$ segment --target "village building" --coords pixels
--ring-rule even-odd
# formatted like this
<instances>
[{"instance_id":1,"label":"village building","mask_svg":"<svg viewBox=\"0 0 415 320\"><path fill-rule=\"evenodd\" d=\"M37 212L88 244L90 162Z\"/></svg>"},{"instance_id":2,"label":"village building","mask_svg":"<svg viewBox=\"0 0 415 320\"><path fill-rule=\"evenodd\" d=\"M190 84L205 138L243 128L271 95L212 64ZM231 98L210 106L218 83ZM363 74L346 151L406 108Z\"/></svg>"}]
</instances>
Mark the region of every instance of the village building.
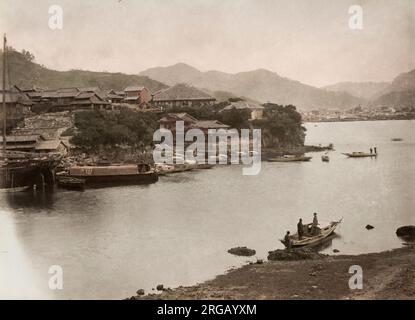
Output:
<instances>
[{"instance_id":1,"label":"village building","mask_svg":"<svg viewBox=\"0 0 415 320\"><path fill-rule=\"evenodd\" d=\"M105 92L105 100L106 100L111 103L122 103L124 99L125 94L124 91L115 91L111 89Z\"/></svg>"},{"instance_id":2,"label":"village building","mask_svg":"<svg viewBox=\"0 0 415 320\"><path fill-rule=\"evenodd\" d=\"M4 94L6 109L7 127L6 129L7 131L15 127L19 122L23 120L25 115L29 112L31 107L33 103L27 95L26 93L20 91L18 87L14 86L4 92L0 89L0 102L3 103L3 96ZM3 112L0 112L0 124L3 120ZM1 127L0 131L3 129Z\"/></svg>"},{"instance_id":3,"label":"village building","mask_svg":"<svg viewBox=\"0 0 415 320\"><path fill-rule=\"evenodd\" d=\"M233 102L220 111L221 112L234 109L237 110L248 110L250 113L250 120L255 120L264 118L263 117L263 113L264 107L258 104L252 103L253 102L241 101L236 101L238 102Z\"/></svg>"},{"instance_id":4,"label":"village building","mask_svg":"<svg viewBox=\"0 0 415 320\"><path fill-rule=\"evenodd\" d=\"M224 124L217 120L199 120L192 116L186 113L170 113L163 117L159 121L161 129L165 129L174 132L176 129L176 121L184 121L184 130L185 132L191 129L198 129L202 130L206 135L209 129L217 129L215 130L223 129L227 129L231 128L228 125Z\"/></svg>"},{"instance_id":5,"label":"village building","mask_svg":"<svg viewBox=\"0 0 415 320\"><path fill-rule=\"evenodd\" d=\"M170 107L201 106L207 106L215 104L216 99L205 92L201 90L191 86L184 84L178 84L166 89L158 92L153 95L152 102L154 106L166 108Z\"/></svg>"},{"instance_id":6,"label":"village building","mask_svg":"<svg viewBox=\"0 0 415 320\"><path fill-rule=\"evenodd\" d=\"M46 140L40 135L10 135L6 136L6 150L11 151L17 151L34 152L36 147L40 142ZM3 138L4 137L0 136L0 143L3 144Z\"/></svg>"},{"instance_id":7,"label":"village building","mask_svg":"<svg viewBox=\"0 0 415 320\"><path fill-rule=\"evenodd\" d=\"M179 121L183 121L184 123L185 130L190 128L191 126L197 122L197 119L186 113L169 113L163 117L159 120L160 126L160 128L165 129L172 131L175 131L176 127L176 122Z\"/></svg>"},{"instance_id":8,"label":"village building","mask_svg":"<svg viewBox=\"0 0 415 320\"><path fill-rule=\"evenodd\" d=\"M60 140L56 139L54 140L50 140L40 141L36 144L35 148L35 152L42 153L53 153L62 155L66 155L67 154L69 149L65 142L64 142Z\"/></svg>"},{"instance_id":9,"label":"village building","mask_svg":"<svg viewBox=\"0 0 415 320\"><path fill-rule=\"evenodd\" d=\"M89 87L87 88L63 88L55 90L47 90L42 92L40 102L36 106L37 111L52 112L69 111L87 109L110 109L111 103L105 100L99 87Z\"/></svg>"},{"instance_id":10,"label":"village building","mask_svg":"<svg viewBox=\"0 0 415 320\"><path fill-rule=\"evenodd\" d=\"M230 126L222 123L220 121L216 120L199 120L194 123L191 126L192 129L196 129L196 128L201 130L206 134L208 134L208 131L211 129L219 130L220 129L224 129L226 130L230 128Z\"/></svg>"},{"instance_id":11,"label":"village building","mask_svg":"<svg viewBox=\"0 0 415 320\"><path fill-rule=\"evenodd\" d=\"M102 110L107 109L111 109L111 103L107 101L100 97L97 93L93 92L82 92L77 95L69 105L69 108L73 110L88 109Z\"/></svg>"},{"instance_id":12,"label":"village building","mask_svg":"<svg viewBox=\"0 0 415 320\"><path fill-rule=\"evenodd\" d=\"M125 94L123 102L131 104L139 105L147 103L151 100L151 96L150 92L146 87L140 86L129 86L124 89Z\"/></svg>"}]
</instances>

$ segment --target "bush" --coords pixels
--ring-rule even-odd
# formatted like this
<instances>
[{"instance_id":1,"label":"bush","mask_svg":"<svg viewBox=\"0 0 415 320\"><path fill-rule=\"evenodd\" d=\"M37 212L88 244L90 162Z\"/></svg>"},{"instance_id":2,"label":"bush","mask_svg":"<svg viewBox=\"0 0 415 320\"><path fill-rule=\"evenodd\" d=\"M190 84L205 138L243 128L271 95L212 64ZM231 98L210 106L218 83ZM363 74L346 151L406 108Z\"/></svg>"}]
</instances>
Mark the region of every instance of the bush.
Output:
<instances>
[{"instance_id":1,"label":"bush","mask_svg":"<svg viewBox=\"0 0 415 320\"><path fill-rule=\"evenodd\" d=\"M79 112L75 116L75 126L78 130L71 140L72 143L80 147L87 148L96 149L101 146L108 147L112 147L124 144L134 147L143 147L152 144L153 133L157 129L158 125L156 117L152 114L141 112L137 112L129 110L123 110L118 113L103 111L94 111Z\"/></svg>"}]
</instances>

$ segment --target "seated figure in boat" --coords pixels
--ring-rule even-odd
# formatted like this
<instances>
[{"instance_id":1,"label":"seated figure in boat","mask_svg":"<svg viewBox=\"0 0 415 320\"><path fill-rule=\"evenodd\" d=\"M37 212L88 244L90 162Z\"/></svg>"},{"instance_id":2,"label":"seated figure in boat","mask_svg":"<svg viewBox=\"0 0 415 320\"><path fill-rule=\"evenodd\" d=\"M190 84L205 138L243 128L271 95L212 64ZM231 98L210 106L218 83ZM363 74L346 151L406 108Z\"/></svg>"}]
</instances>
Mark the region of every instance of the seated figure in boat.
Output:
<instances>
[{"instance_id":1,"label":"seated figure in boat","mask_svg":"<svg viewBox=\"0 0 415 320\"><path fill-rule=\"evenodd\" d=\"M290 234L290 230L289 232L288 230L284 238L285 245L287 250L290 250L291 248L292 242Z\"/></svg>"}]
</instances>

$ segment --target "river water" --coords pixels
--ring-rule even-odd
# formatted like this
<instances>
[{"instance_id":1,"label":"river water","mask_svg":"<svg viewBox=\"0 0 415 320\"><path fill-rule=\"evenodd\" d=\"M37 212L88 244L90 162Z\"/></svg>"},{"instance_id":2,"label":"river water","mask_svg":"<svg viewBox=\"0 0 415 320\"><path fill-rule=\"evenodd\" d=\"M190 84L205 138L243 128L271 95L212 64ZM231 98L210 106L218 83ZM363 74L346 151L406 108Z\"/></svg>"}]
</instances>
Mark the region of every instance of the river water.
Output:
<instances>
[{"instance_id":1,"label":"river water","mask_svg":"<svg viewBox=\"0 0 415 320\"><path fill-rule=\"evenodd\" d=\"M318 212L320 221L330 221L344 217L336 236L323 252L332 254L333 248L348 254L373 252L399 247L402 241L395 235L396 227L407 224L415 224L415 197L415 121L379 121L375 122L307 123L307 144L323 144L334 143L336 150L329 153L330 163L321 162L321 153L310 153L313 161L305 163L263 163L259 176L242 176L242 166L220 166L212 169L161 177L158 183L148 186L131 186L89 190L82 192L57 190L44 193L39 191L9 195L0 194L0 298L81 299L119 299L133 295L137 289L142 288L149 292L159 284L169 287L193 284L204 281L256 258L265 259L269 250L283 247L279 240L289 228L294 231L299 216L306 222L311 221L313 212ZM50 290L48 284L51 275L47 272L52 265L61 266L63 271L63 290ZM379 156L375 159L349 159L340 152L367 151L370 146L377 146ZM254 258L235 257L226 252L233 246L247 246L258 251ZM369 231L364 228L368 224L374 225L374 229ZM401 142L392 142L391 138L403 138Z\"/></svg>"}]
</instances>

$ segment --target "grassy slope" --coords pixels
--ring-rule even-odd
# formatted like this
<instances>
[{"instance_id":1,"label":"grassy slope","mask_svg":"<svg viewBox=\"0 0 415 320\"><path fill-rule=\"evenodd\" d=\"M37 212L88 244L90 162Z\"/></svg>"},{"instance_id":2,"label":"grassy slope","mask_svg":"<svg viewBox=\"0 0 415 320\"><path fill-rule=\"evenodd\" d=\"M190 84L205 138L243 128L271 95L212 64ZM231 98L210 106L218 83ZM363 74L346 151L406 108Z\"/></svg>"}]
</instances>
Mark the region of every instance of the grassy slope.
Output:
<instances>
[{"instance_id":1,"label":"grassy slope","mask_svg":"<svg viewBox=\"0 0 415 320\"><path fill-rule=\"evenodd\" d=\"M98 86L104 89L114 89L119 90L124 88L129 85L140 85L145 86L153 92L168 87L162 83L143 76L133 75L129 75L121 73L95 72L79 70L63 71L57 71L48 69L36 63L26 60L23 55L18 52L12 51L9 55L10 83L23 87L30 87L35 86L45 88L83 87ZM0 66L1 71L3 66Z\"/></svg>"}]
</instances>

